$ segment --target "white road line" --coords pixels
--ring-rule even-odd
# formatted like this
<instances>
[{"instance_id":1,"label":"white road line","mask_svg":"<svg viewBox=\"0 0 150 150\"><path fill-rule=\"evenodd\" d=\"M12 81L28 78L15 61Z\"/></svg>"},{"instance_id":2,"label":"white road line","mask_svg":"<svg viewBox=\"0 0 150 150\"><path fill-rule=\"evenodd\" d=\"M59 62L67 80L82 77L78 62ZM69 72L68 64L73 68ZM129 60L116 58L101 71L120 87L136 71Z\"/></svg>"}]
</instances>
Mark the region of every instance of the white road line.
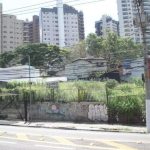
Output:
<instances>
[{"instance_id":1,"label":"white road line","mask_svg":"<svg viewBox=\"0 0 150 150\"><path fill-rule=\"evenodd\" d=\"M0 143L4 143L5 145L5 143L10 144L18 144L14 142L12 142L0 141Z\"/></svg>"},{"instance_id":2,"label":"white road line","mask_svg":"<svg viewBox=\"0 0 150 150\"><path fill-rule=\"evenodd\" d=\"M57 149L55 148L59 149L63 149L68 150L66 149L71 150L75 150L75 148L69 148L65 147L67 148L57 147L51 146L39 145L34 145L37 147L43 147L47 148L45 147L49 148L53 148Z\"/></svg>"}]
</instances>

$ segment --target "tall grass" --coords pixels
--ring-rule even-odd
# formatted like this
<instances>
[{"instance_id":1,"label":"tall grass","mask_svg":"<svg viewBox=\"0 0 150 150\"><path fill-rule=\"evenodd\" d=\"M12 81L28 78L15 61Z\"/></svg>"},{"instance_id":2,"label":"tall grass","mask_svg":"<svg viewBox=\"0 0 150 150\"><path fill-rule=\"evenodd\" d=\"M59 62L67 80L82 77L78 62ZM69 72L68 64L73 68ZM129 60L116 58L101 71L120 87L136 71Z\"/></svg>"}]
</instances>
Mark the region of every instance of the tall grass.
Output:
<instances>
[{"instance_id":1,"label":"tall grass","mask_svg":"<svg viewBox=\"0 0 150 150\"><path fill-rule=\"evenodd\" d=\"M136 120L140 120L141 116L145 115L145 104L144 97L145 91L143 87L141 87L141 82L138 80L133 80L132 83L126 84L115 84L115 86L112 86L113 82L111 83L109 80L109 84L106 84L106 82L90 81L84 81L66 82L60 83L59 89L58 90L48 89L46 88L46 84L43 82L33 83L32 86L31 90L32 96L32 101L35 102L43 102L47 101L52 102L62 102L66 103L75 102L102 102L106 104L107 104L106 98L107 98L108 95L109 104L108 106L109 110L109 114L111 114L112 119L116 119L116 115L121 121L125 120L125 122ZM1 88L0 92L5 93L20 93L19 97L16 97L15 99L19 104L19 102L23 102L23 100L25 96L29 99L29 94L30 92L29 87L29 83L27 82L11 82L9 83L8 83L6 88ZM106 87L104 87L108 85L110 85L108 89L108 94L106 97ZM8 97L6 97L2 100L9 101Z\"/></svg>"}]
</instances>

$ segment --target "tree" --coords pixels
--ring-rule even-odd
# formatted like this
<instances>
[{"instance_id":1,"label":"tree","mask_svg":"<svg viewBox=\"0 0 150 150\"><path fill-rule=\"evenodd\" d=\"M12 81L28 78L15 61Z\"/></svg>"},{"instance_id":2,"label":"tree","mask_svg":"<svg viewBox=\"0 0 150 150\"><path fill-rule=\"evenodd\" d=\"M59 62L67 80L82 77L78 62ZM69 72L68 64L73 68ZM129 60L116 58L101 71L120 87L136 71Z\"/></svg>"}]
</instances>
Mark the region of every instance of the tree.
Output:
<instances>
[{"instance_id":1,"label":"tree","mask_svg":"<svg viewBox=\"0 0 150 150\"><path fill-rule=\"evenodd\" d=\"M13 52L9 51L7 52L3 52L5 53L0 54L0 67L4 68L9 67L11 67L13 65L13 61L15 57L15 54Z\"/></svg>"},{"instance_id":2,"label":"tree","mask_svg":"<svg viewBox=\"0 0 150 150\"><path fill-rule=\"evenodd\" d=\"M79 58L85 58L87 53L86 48L86 41L82 40L84 41L80 41L75 45L74 45L71 47L70 58L71 61Z\"/></svg>"},{"instance_id":3,"label":"tree","mask_svg":"<svg viewBox=\"0 0 150 150\"><path fill-rule=\"evenodd\" d=\"M102 55L103 51L103 44L104 38L101 36L99 37L92 33L88 35L86 39L87 49L88 54L89 54L96 57L100 57Z\"/></svg>"},{"instance_id":4,"label":"tree","mask_svg":"<svg viewBox=\"0 0 150 150\"><path fill-rule=\"evenodd\" d=\"M33 66L40 68L44 67L47 63L47 65L52 65L56 63L59 63L63 61L63 57L68 53L70 52L64 49L60 49L58 46L54 45L48 45L44 43L36 43L34 44L30 44L22 46L17 47L15 51L16 56L18 56L20 58L21 64L25 64L28 63L28 54L30 57L30 64Z\"/></svg>"},{"instance_id":5,"label":"tree","mask_svg":"<svg viewBox=\"0 0 150 150\"><path fill-rule=\"evenodd\" d=\"M89 54L94 56L97 57L104 57L107 61L107 66L109 71L114 69L116 66L116 64L122 64L123 60L129 58L127 59L137 58L141 56L142 56L142 44L140 44L134 43L132 39L130 38L123 38L119 37L116 33L112 33L107 30L106 32L107 34L106 38L103 37L99 37L94 34L89 34L86 40L87 44L87 50Z\"/></svg>"}]
</instances>

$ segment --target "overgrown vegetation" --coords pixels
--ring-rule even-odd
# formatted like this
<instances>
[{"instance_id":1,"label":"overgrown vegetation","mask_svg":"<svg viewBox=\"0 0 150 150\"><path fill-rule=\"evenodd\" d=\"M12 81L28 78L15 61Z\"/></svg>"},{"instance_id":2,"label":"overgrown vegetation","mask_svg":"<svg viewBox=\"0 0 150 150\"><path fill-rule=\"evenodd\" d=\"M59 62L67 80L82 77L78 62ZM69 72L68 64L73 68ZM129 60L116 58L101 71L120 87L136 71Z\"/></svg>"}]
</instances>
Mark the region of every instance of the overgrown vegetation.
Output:
<instances>
[{"instance_id":1,"label":"overgrown vegetation","mask_svg":"<svg viewBox=\"0 0 150 150\"><path fill-rule=\"evenodd\" d=\"M106 104L107 104L107 96L108 98L108 105L110 117L111 120L114 121L118 119L123 122L138 121L142 119L142 116L146 115L145 114L145 106L144 93L145 93L142 83L139 79L133 80L132 78L131 83L125 84L119 84L115 81L114 80L110 80L106 82L88 81L78 81L72 82L60 83L60 87L59 90L47 89L45 84L44 81L42 82L33 83L31 88L32 98L33 102L42 102L47 101L56 102L63 102L67 103L74 102L80 102L84 101L91 102L102 102ZM9 83L8 83L6 88L2 88L0 92L7 93L20 93L19 98L16 98L17 102L23 102L24 96L28 97L29 100L29 83L25 82L19 83L21 82L11 82ZM106 88L107 86L108 92L106 97ZM3 98L3 100L7 101L9 99L7 98Z\"/></svg>"}]
</instances>

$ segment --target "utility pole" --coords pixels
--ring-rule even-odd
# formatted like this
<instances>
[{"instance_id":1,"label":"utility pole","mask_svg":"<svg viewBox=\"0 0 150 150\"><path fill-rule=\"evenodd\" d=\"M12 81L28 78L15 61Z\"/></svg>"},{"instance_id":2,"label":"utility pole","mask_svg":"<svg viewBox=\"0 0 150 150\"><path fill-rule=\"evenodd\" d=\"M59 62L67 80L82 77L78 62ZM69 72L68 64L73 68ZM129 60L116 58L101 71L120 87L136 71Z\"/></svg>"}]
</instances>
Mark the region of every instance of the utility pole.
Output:
<instances>
[{"instance_id":1,"label":"utility pole","mask_svg":"<svg viewBox=\"0 0 150 150\"><path fill-rule=\"evenodd\" d=\"M146 100L146 122L147 132L150 133L150 76L149 71L148 54L148 50L146 40L146 29L148 25L149 22L150 24L150 20L149 17L144 11L143 0L133 0L136 4L138 12L137 17L136 15L136 19L135 17L133 21L134 26L138 28L139 27L141 28L143 39L143 48L144 64L144 72L145 82L146 98L145 96Z\"/></svg>"},{"instance_id":2,"label":"utility pole","mask_svg":"<svg viewBox=\"0 0 150 150\"><path fill-rule=\"evenodd\" d=\"M29 81L30 95L30 111L29 115L30 119L30 122L32 122L32 108L31 95L31 83L32 85L31 80L31 74L30 61L30 55L28 55L28 59L29 69Z\"/></svg>"}]
</instances>

